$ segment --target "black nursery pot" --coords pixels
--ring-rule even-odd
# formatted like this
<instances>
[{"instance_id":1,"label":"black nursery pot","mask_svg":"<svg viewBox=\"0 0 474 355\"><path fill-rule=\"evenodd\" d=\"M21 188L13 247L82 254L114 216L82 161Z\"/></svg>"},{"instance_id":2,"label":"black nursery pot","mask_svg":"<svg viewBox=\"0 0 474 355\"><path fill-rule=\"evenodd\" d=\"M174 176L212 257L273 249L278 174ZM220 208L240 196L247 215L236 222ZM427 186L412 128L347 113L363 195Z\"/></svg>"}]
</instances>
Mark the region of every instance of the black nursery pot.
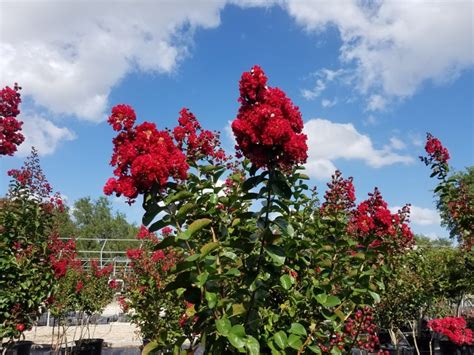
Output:
<instances>
[{"instance_id":1,"label":"black nursery pot","mask_svg":"<svg viewBox=\"0 0 474 355\"><path fill-rule=\"evenodd\" d=\"M473 348L470 346L459 346L449 341L440 341L439 344L441 352L442 355L474 355Z\"/></svg>"},{"instance_id":2,"label":"black nursery pot","mask_svg":"<svg viewBox=\"0 0 474 355\"><path fill-rule=\"evenodd\" d=\"M75 340L76 345L74 348L72 353L75 355L101 355L103 343L104 339L97 338L93 339L84 339L76 341Z\"/></svg>"},{"instance_id":3,"label":"black nursery pot","mask_svg":"<svg viewBox=\"0 0 474 355\"><path fill-rule=\"evenodd\" d=\"M31 351L31 349L33 342L31 341L19 341L10 345L6 351L6 355L29 355Z\"/></svg>"}]
</instances>

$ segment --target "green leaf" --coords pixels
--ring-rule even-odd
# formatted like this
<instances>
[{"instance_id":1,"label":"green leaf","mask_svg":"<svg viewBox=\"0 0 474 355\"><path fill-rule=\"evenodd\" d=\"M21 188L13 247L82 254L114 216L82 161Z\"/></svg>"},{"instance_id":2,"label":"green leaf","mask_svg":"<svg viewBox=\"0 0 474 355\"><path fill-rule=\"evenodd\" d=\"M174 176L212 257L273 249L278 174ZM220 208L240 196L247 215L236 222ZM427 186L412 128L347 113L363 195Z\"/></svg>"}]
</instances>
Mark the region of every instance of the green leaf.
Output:
<instances>
[{"instance_id":1,"label":"green leaf","mask_svg":"<svg viewBox=\"0 0 474 355\"><path fill-rule=\"evenodd\" d=\"M154 351L154 350L158 348L159 344L155 341L150 341L143 349L141 354L143 355L147 355Z\"/></svg>"},{"instance_id":2,"label":"green leaf","mask_svg":"<svg viewBox=\"0 0 474 355\"><path fill-rule=\"evenodd\" d=\"M244 191L248 191L255 187L263 181L264 177L262 175L258 175L249 178L243 183L242 188Z\"/></svg>"},{"instance_id":3,"label":"green leaf","mask_svg":"<svg viewBox=\"0 0 474 355\"><path fill-rule=\"evenodd\" d=\"M324 294L320 294L315 297L317 301L318 302L322 305L324 306L326 302L327 298L327 294L323 293Z\"/></svg>"},{"instance_id":4,"label":"green leaf","mask_svg":"<svg viewBox=\"0 0 474 355\"><path fill-rule=\"evenodd\" d=\"M283 234L283 235L291 237L294 236L294 228L288 222L285 218L281 217L279 217L275 219L274 223L278 225Z\"/></svg>"},{"instance_id":5,"label":"green leaf","mask_svg":"<svg viewBox=\"0 0 474 355\"><path fill-rule=\"evenodd\" d=\"M288 345L292 348L296 350L298 350L302 347L303 343L299 336L294 334L290 334L288 338Z\"/></svg>"},{"instance_id":6,"label":"green leaf","mask_svg":"<svg viewBox=\"0 0 474 355\"><path fill-rule=\"evenodd\" d=\"M239 303L240 304L233 304L232 306L233 316L234 316L245 313L245 306L244 308L243 304Z\"/></svg>"},{"instance_id":7,"label":"green leaf","mask_svg":"<svg viewBox=\"0 0 474 355\"><path fill-rule=\"evenodd\" d=\"M286 333L283 331L278 331L273 337L273 338L275 342L281 349L285 349L288 345L288 341Z\"/></svg>"},{"instance_id":8,"label":"green leaf","mask_svg":"<svg viewBox=\"0 0 474 355\"><path fill-rule=\"evenodd\" d=\"M155 203L151 204L145 204L144 202L143 206L146 211L142 219L142 224L146 226L149 225L156 216L163 208L163 207Z\"/></svg>"},{"instance_id":9,"label":"green leaf","mask_svg":"<svg viewBox=\"0 0 474 355\"><path fill-rule=\"evenodd\" d=\"M181 218L186 215L189 211L195 208L195 204L191 203L186 203L177 211L176 216L177 218Z\"/></svg>"},{"instance_id":10,"label":"green leaf","mask_svg":"<svg viewBox=\"0 0 474 355\"><path fill-rule=\"evenodd\" d=\"M341 303L340 299L336 296L328 296L326 301L324 305L326 307L333 307L340 304Z\"/></svg>"},{"instance_id":11,"label":"green leaf","mask_svg":"<svg viewBox=\"0 0 474 355\"><path fill-rule=\"evenodd\" d=\"M313 352L317 354L322 354L322 353L321 349L317 346L311 345L310 344L307 348Z\"/></svg>"},{"instance_id":12,"label":"green leaf","mask_svg":"<svg viewBox=\"0 0 474 355\"><path fill-rule=\"evenodd\" d=\"M280 277L280 282L283 288L286 290L290 289L292 285L292 281L290 276L286 274Z\"/></svg>"},{"instance_id":13,"label":"green leaf","mask_svg":"<svg viewBox=\"0 0 474 355\"><path fill-rule=\"evenodd\" d=\"M180 239L187 240L192 237L195 233L199 231L208 225L212 222L212 220L207 218L202 218L204 219L199 219L191 223L188 228L185 232L178 235L179 240Z\"/></svg>"},{"instance_id":14,"label":"green leaf","mask_svg":"<svg viewBox=\"0 0 474 355\"><path fill-rule=\"evenodd\" d=\"M203 258L209 254L211 252L216 249L219 245L219 243L217 242L210 242L206 244L200 249L201 255L202 259Z\"/></svg>"},{"instance_id":15,"label":"green leaf","mask_svg":"<svg viewBox=\"0 0 474 355\"><path fill-rule=\"evenodd\" d=\"M228 270L225 274L225 275L232 276L240 276L241 272L236 268L232 268Z\"/></svg>"},{"instance_id":16,"label":"green leaf","mask_svg":"<svg viewBox=\"0 0 474 355\"><path fill-rule=\"evenodd\" d=\"M286 258L284 250L280 247L276 245L270 245L265 247L265 252L270 256L272 260L275 265L280 266L284 264Z\"/></svg>"},{"instance_id":17,"label":"green leaf","mask_svg":"<svg viewBox=\"0 0 474 355\"><path fill-rule=\"evenodd\" d=\"M374 299L375 303L380 303L381 299L379 294L375 292L369 290L368 292L372 297Z\"/></svg>"},{"instance_id":18,"label":"green leaf","mask_svg":"<svg viewBox=\"0 0 474 355\"><path fill-rule=\"evenodd\" d=\"M246 344L245 334L245 330L243 326L239 324L240 325L234 325L231 329L227 337L229 341L235 348L239 349L243 348Z\"/></svg>"},{"instance_id":19,"label":"green leaf","mask_svg":"<svg viewBox=\"0 0 474 355\"><path fill-rule=\"evenodd\" d=\"M198 282L197 283L198 286L203 287L206 282L209 275L210 274L206 271L202 272L204 273L199 274L196 278Z\"/></svg>"},{"instance_id":20,"label":"green leaf","mask_svg":"<svg viewBox=\"0 0 474 355\"><path fill-rule=\"evenodd\" d=\"M250 355L259 355L260 353L260 345L258 341L253 337L249 335L247 338L246 346Z\"/></svg>"},{"instance_id":21,"label":"green leaf","mask_svg":"<svg viewBox=\"0 0 474 355\"><path fill-rule=\"evenodd\" d=\"M290 328L289 333L297 335L306 336L307 336L307 333L305 327L299 323L292 323Z\"/></svg>"},{"instance_id":22,"label":"green leaf","mask_svg":"<svg viewBox=\"0 0 474 355\"><path fill-rule=\"evenodd\" d=\"M171 236L167 237L165 237L161 242L156 245L156 249L163 249L173 245L175 245L175 238Z\"/></svg>"},{"instance_id":23,"label":"green leaf","mask_svg":"<svg viewBox=\"0 0 474 355\"><path fill-rule=\"evenodd\" d=\"M217 303L217 297L216 293L208 292L206 290L205 297L208 303L208 307L211 309L213 309Z\"/></svg>"},{"instance_id":24,"label":"green leaf","mask_svg":"<svg viewBox=\"0 0 474 355\"><path fill-rule=\"evenodd\" d=\"M192 262L197 260L202 256L198 253L194 253L196 254L191 255L184 260L191 262Z\"/></svg>"},{"instance_id":25,"label":"green leaf","mask_svg":"<svg viewBox=\"0 0 474 355\"><path fill-rule=\"evenodd\" d=\"M168 205L174 202L188 198L193 196L193 193L186 190L183 190L176 193L172 194L171 194L164 200L165 204Z\"/></svg>"},{"instance_id":26,"label":"green leaf","mask_svg":"<svg viewBox=\"0 0 474 355\"><path fill-rule=\"evenodd\" d=\"M171 222L169 216L164 216L163 219L160 220L154 223L148 228L150 232L155 232L171 224Z\"/></svg>"},{"instance_id":27,"label":"green leaf","mask_svg":"<svg viewBox=\"0 0 474 355\"><path fill-rule=\"evenodd\" d=\"M206 173L211 172L215 170L221 169L220 168L219 166L211 165L205 165L207 166L202 166L201 165L200 170Z\"/></svg>"},{"instance_id":28,"label":"green leaf","mask_svg":"<svg viewBox=\"0 0 474 355\"><path fill-rule=\"evenodd\" d=\"M228 319L224 317L215 321L217 331L222 335L227 337L232 327L230 320L228 320Z\"/></svg>"}]
</instances>

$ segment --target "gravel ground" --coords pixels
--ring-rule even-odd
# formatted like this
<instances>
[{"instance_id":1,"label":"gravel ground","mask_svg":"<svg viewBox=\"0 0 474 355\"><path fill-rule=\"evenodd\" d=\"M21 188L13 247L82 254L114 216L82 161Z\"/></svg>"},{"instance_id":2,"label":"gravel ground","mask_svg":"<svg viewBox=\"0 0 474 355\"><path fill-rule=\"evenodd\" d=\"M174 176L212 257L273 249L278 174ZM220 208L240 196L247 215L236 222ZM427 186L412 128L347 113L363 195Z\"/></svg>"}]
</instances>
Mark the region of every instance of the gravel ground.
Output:
<instances>
[{"instance_id":1,"label":"gravel ground","mask_svg":"<svg viewBox=\"0 0 474 355\"><path fill-rule=\"evenodd\" d=\"M142 345L142 339L139 337L137 329L132 323L113 322L108 324L90 325L90 338L104 338L104 345L115 347L137 347ZM52 334L53 328L49 326L38 326L29 331L25 332L26 340L30 340L37 344L51 344ZM67 331L67 339L70 343L73 339L74 333L76 330L76 341L79 337L80 327L70 326ZM85 337L88 337L86 332ZM57 333L57 328L55 330Z\"/></svg>"}]
</instances>

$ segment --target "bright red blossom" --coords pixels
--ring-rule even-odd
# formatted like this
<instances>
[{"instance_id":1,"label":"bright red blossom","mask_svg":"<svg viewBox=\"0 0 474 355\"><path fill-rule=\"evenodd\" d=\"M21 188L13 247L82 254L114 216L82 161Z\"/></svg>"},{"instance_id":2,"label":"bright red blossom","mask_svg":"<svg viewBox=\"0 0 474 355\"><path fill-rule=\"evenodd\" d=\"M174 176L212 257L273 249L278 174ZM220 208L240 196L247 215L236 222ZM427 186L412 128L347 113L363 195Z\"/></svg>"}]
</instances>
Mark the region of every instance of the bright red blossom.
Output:
<instances>
[{"instance_id":1,"label":"bright red blossom","mask_svg":"<svg viewBox=\"0 0 474 355\"><path fill-rule=\"evenodd\" d=\"M137 239L143 239L156 240L156 234L151 232L149 232L148 228L142 225L137 235Z\"/></svg>"},{"instance_id":2,"label":"bright red blossom","mask_svg":"<svg viewBox=\"0 0 474 355\"><path fill-rule=\"evenodd\" d=\"M17 148L24 140L24 136L20 133L23 122L16 119L16 118L20 112L18 107L21 102L21 96L19 92L22 89L15 83L14 88L6 87L0 91L0 155L13 155Z\"/></svg>"},{"instance_id":3,"label":"bright red blossom","mask_svg":"<svg viewBox=\"0 0 474 355\"><path fill-rule=\"evenodd\" d=\"M136 119L136 115L132 107L128 105L122 105L118 105L112 108L112 114L108 119L108 123L112 126L115 131L128 130L132 129Z\"/></svg>"},{"instance_id":4,"label":"bright red blossom","mask_svg":"<svg viewBox=\"0 0 474 355\"><path fill-rule=\"evenodd\" d=\"M427 143L426 141L425 149L431 159L439 162L440 163L447 163L447 162L450 158L450 156L448 150L442 144L440 140L428 133L427 136Z\"/></svg>"},{"instance_id":5,"label":"bright red blossom","mask_svg":"<svg viewBox=\"0 0 474 355\"><path fill-rule=\"evenodd\" d=\"M463 345L464 344L469 345L473 344L473 332L471 329L467 328L467 324L464 318L460 317L448 317L444 318L431 320L428 323L428 327L434 331L445 335L453 342L459 345Z\"/></svg>"},{"instance_id":6,"label":"bright red blossom","mask_svg":"<svg viewBox=\"0 0 474 355\"><path fill-rule=\"evenodd\" d=\"M406 206L397 214L391 213L377 188L370 195L369 199L359 204L355 210L348 226L348 230L351 234L370 248L377 248L383 245L389 247L391 250L409 247L413 242L413 235L409 227L405 222L407 221L410 207Z\"/></svg>"},{"instance_id":7,"label":"bright red blossom","mask_svg":"<svg viewBox=\"0 0 474 355\"><path fill-rule=\"evenodd\" d=\"M178 148L186 152L187 159L193 161L205 158L212 160L222 161L227 159L224 150L220 146L219 133L203 129L193 113L186 108L184 108L179 112L180 116L178 119L178 126L174 128L173 135L177 143Z\"/></svg>"},{"instance_id":8,"label":"bright red blossom","mask_svg":"<svg viewBox=\"0 0 474 355\"><path fill-rule=\"evenodd\" d=\"M159 131L153 123L145 122L134 127L135 115L130 106L120 105L113 108L109 121L115 129L122 129L113 141L114 150L110 164L115 167L114 174L117 178L110 178L104 187L104 194L109 195L114 193L118 196L123 195L127 197L129 203L133 203L138 194L144 193L149 190L155 185L162 187L172 178L179 180L186 180L188 167L185 156L182 152L174 143L168 131Z\"/></svg>"},{"instance_id":9,"label":"bright red blossom","mask_svg":"<svg viewBox=\"0 0 474 355\"><path fill-rule=\"evenodd\" d=\"M239 101L241 105L237 117L232 124L232 129L236 138L238 149L257 166L267 168L276 167L287 169L305 162L307 157L306 135L302 134L303 122L298 108L290 100L281 89L266 87L267 78L259 66L254 66L250 72L243 73L240 83L240 96Z\"/></svg>"}]
</instances>

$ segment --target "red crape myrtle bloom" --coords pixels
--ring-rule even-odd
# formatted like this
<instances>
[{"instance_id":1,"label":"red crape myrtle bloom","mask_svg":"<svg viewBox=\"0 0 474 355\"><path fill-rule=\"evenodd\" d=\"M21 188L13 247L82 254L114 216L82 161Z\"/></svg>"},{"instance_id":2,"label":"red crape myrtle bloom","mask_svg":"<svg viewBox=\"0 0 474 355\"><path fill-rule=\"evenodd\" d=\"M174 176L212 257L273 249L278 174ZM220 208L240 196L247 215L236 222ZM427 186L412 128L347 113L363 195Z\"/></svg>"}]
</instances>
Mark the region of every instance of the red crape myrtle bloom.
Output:
<instances>
[{"instance_id":1,"label":"red crape myrtle bloom","mask_svg":"<svg viewBox=\"0 0 474 355\"><path fill-rule=\"evenodd\" d=\"M243 73L240 83L240 96L239 101L241 105L237 117L232 123L232 129L237 142L237 149L254 164L258 167L267 168L278 167L282 169L289 169L295 165L305 163L307 155L306 135L302 133L303 123L299 110L291 101L281 89L267 87L267 78L259 66L254 66L250 72Z\"/></svg>"},{"instance_id":2,"label":"red crape myrtle bloom","mask_svg":"<svg viewBox=\"0 0 474 355\"><path fill-rule=\"evenodd\" d=\"M106 196L114 193L118 196L123 195L128 198L128 203L133 203L138 194L144 193L149 190L155 185L163 188L170 178L181 180L186 179L189 166L186 162L186 157L174 143L170 133L166 131L159 131L154 123L145 122L139 125L134 126L136 115L132 108L126 105L119 105L114 107L108 121L119 134L113 139L114 149L110 164L115 167L114 174L117 178L110 178L103 189Z\"/></svg>"},{"instance_id":3,"label":"red crape myrtle bloom","mask_svg":"<svg viewBox=\"0 0 474 355\"><path fill-rule=\"evenodd\" d=\"M20 132L23 122L17 120L16 118L20 112L18 107L21 102L21 97L19 91L21 88L15 83L13 90L7 86L4 89L0 90L0 155L13 155L19 145L24 141L24 137Z\"/></svg>"},{"instance_id":4,"label":"red crape myrtle bloom","mask_svg":"<svg viewBox=\"0 0 474 355\"><path fill-rule=\"evenodd\" d=\"M370 248L386 247L391 251L402 249L411 246L413 242L413 234L406 222L408 221L409 207L405 206L398 214L392 214L388 208L387 203L383 200L382 196L376 187L374 192L369 195L369 199L359 204L354 212L348 226L348 231L360 242L362 246L367 246Z\"/></svg>"},{"instance_id":5,"label":"red crape myrtle bloom","mask_svg":"<svg viewBox=\"0 0 474 355\"><path fill-rule=\"evenodd\" d=\"M191 161L196 161L202 158L207 158L211 160L223 161L227 159L224 150L220 146L219 133L203 129L193 113L186 108L184 108L179 112L180 116L178 119L178 126L173 129L173 135L177 143L178 148L186 152L187 159Z\"/></svg>"},{"instance_id":6,"label":"red crape myrtle bloom","mask_svg":"<svg viewBox=\"0 0 474 355\"><path fill-rule=\"evenodd\" d=\"M462 345L464 344L469 345L473 344L473 331L467 327L465 319L461 317L448 317L444 318L431 320L428 323L428 327L434 331L442 334L448 337L450 341L454 342L455 344Z\"/></svg>"},{"instance_id":7,"label":"red crape myrtle bloom","mask_svg":"<svg viewBox=\"0 0 474 355\"><path fill-rule=\"evenodd\" d=\"M326 185L329 187L325 194L325 201L321 207L321 215L329 215L332 213L336 213L339 211L350 211L355 205L355 191L353 183L353 178L344 179L341 172L337 170L332 177L332 181Z\"/></svg>"},{"instance_id":8,"label":"red crape myrtle bloom","mask_svg":"<svg viewBox=\"0 0 474 355\"><path fill-rule=\"evenodd\" d=\"M450 156L448 150L442 144L440 140L429 133L427 135L427 143L426 141L425 149L428 154L430 159L445 164L450 158Z\"/></svg>"}]
</instances>

